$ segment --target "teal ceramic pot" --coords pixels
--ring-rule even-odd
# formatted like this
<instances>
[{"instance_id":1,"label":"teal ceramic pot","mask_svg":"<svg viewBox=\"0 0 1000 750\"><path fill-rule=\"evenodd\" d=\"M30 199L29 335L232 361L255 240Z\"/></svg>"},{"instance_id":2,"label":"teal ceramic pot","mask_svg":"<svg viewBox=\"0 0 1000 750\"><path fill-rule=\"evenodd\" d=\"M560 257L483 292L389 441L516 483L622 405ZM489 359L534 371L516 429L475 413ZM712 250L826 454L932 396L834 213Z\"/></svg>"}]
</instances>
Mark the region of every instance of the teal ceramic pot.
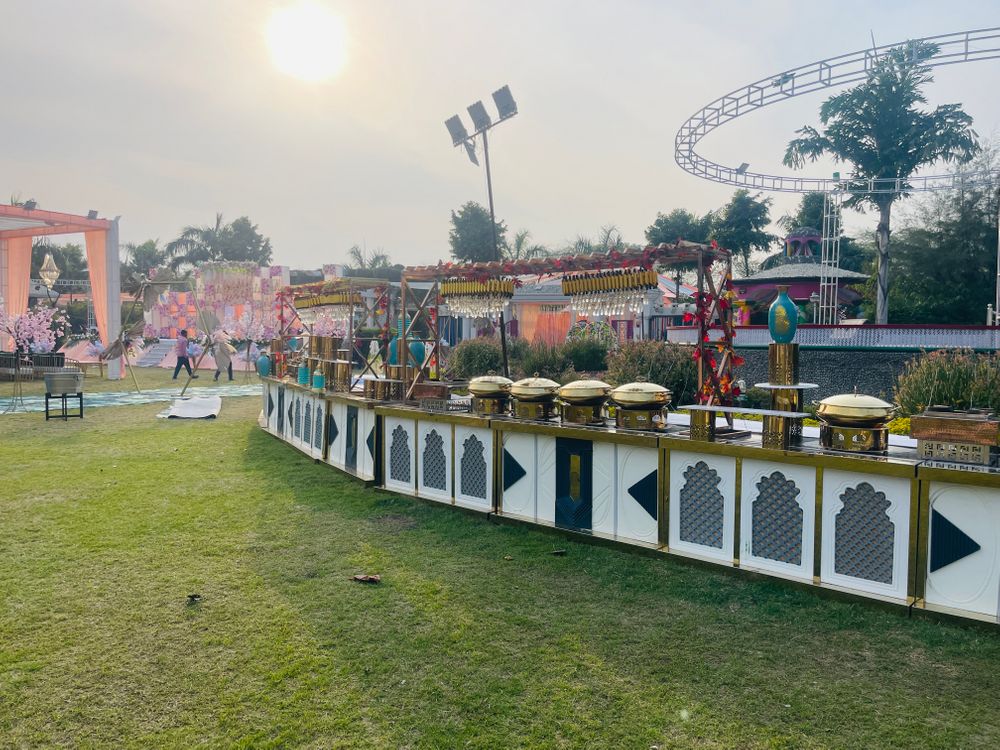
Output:
<instances>
[{"instance_id":1,"label":"teal ceramic pot","mask_svg":"<svg viewBox=\"0 0 1000 750\"><path fill-rule=\"evenodd\" d=\"M410 360L409 365L412 367L419 367L423 363L425 356L425 347L423 342L419 341L409 340L409 356ZM390 341L389 346L388 365L399 365L399 356L397 352L399 345L399 338L397 337Z\"/></svg>"},{"instance_id":2,"label":"teal ceramic pot","mask_svg":"<svg viewBox=\"0 0 1000 750\"><path fill-rule=\"evenodd\" d=\"M794 303L787 295L788 286L778 286L778 296L770 306L768 314L768 325L770 333L774 342L782 344L791 343L795 336L798 318L798 310Z\"/></svg>"},{"instance_id":3,"label":"teal ceramic pot","mask_svg":"<svg viewBox=\"0 0 1000 750\"><path fill-rule=\"evenodd\" d=\"M261 377L267 377L270 375L271 367L270 359L267 354L261 353L256 362L256 370Z\"/></svg>"},{"instance_id":4,"label":"teal ceramic pot","mask_svg":"<svg viewBox=\"0 0 1000 750\"><path fill-rule=\"evenodd\" d=\"M325 389L325 376L322 370L317 366L312 376L312 389L321 391Z\"/></svg>"},{"instance_id":5,"label":"teal ceramic pot","mask_svg":"<svg viewBox=\"0 0 1000 750\"><path fill-rule=\"evenodd\" d=\"M297 383L300 385L308 387L310 382L311 374L307 363L303 363L299 365Z\"/></svg>"}]
</instances>

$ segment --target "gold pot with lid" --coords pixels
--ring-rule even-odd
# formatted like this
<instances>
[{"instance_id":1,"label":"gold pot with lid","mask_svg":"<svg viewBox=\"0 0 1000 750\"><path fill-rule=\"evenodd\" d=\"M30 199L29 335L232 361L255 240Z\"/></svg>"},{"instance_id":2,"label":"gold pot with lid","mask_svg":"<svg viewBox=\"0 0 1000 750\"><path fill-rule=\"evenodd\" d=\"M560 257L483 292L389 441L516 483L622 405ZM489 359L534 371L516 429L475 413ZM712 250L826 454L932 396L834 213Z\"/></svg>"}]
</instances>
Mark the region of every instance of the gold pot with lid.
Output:
<instances>
[{"instance_id":1,"label":"gold pot with lid","mask_svg":"<svg viewBox=\"0 0 1000 750\"><path fill-rule=\"evenodd\" d=\"M513 381L508 378L498 375L494 371L490 371L487 375L473 378L469 382L468 389L471 394L477 397L494 398L506 397L510 394Z\"/></svg>"},{"instance_id":2,"label":"gold pot with lid","mask_svg":"<svg viewBox=\"0 0 1000 750\"><path fill-rule=\"evenodd\" d=\"M612 388L609 384L598 380L577 380L558 388L559 399L567 403L578 406L601 404L605 402Z\"/></svg>"},{"instance_id":3,"label":"gold pot with lid","mask_svg":"<svg viewBox=\"0 0 1000 750\"><path fill-rule=\"evenodd\" d=\"M661 408L670 403L672 395L671 391L663 386L653 383L647 382L645 378L640 377L634 382L618 386L610 391L610 399L617 406L623 409L652 409Z\"/></svg>"},{"instance_id":4,"label":"gold pot with lid","mask_svg":"<svg viewBox=\"0 0 1000 750\"><path fill-rule=\"evenodd\" d=\"M547 378L543 378L536 372L533 377L525 378L514 382L510 387L510 393L518 400L524 402L530 402L551 401L559 388L559 384Z\"/></svg>"},{"instance_id":5,"label":"gold pot with lid","mask_svg":"<svg viewBox=\"0 0 1000 750\"><path fill-rule=\"evenodd\" d=\"M880 426L891 419L897 407L878 398L858 393L834 395L820 401L816 414L824 421L836 426L855 427L875 427Z\"/></svg>"}]
</instances>

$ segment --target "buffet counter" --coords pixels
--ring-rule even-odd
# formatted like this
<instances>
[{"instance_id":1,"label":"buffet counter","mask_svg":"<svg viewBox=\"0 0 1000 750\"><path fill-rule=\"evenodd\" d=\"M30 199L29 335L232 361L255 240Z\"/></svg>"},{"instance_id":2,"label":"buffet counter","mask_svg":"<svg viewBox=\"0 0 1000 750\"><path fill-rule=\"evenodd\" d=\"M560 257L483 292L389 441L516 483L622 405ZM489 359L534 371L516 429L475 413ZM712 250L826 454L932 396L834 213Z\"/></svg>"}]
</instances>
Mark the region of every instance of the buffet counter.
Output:
<instances>
[{"instance_id":1,"label":"buffet counter","mask_svg":"<svg viewBox=\"0 0 1000 750\"><path fill-rule=\"evenodd\" d=\"M915 449L890 446L885 454L846 453L825 448L811 438L785 450L763 448L759 434L712 441L692 440L684 427L671 425L665 430L640 430L429 410L413 405L380 402L345 393L318 393L292 383L265 377L263 392L267 431L316 459L394 492L536 524L902 605L994 622L1000 617L1000 469L920 460Z\"/></svg>"}]
</instances>

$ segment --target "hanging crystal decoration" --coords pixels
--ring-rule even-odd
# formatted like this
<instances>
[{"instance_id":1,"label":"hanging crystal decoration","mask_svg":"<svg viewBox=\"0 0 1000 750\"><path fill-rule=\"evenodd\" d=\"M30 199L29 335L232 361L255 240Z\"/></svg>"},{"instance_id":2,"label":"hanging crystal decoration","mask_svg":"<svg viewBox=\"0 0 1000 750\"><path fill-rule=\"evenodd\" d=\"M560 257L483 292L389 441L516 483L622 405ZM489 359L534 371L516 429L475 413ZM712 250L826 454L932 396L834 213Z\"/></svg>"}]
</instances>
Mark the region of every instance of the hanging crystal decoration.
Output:
<instances>
[{"instance_id":1,"label":"hanging crystal decoration","mask_svg":"<svg viewBox=\"0 0 1000 750\"><path fill-rule=\"evenodd\" d=\"M301 321L307 325L311 325L320 315L334 322L348 321L353 310L362 304L361 294L346 292L333 292L331 293L323 293L295 299L294 306Z\"/></svg>"},{"instance_id":2,"label":"hanging crystal decoration","mask_svg":"<svg viewBox=\"0 0 1000 750\"><path fill-rule=\"evenodd\" d=\"M658 279L655 271L635 268L565 276L562 281L562 293L571 298L571 306L581 316L619 317L638 314L642 311L647 291L657 287Z\"/></svg>"},{"instance_id":3,"label":"hanging crystal decoration","mask_svg":"<svg viewBox=\"0 0 1000 750\"><path fill-rule=\"evenodd\" d=\"M440 291L441 295L446 301L450 310L457 315L465 317L493 317L499 315L514 295L515 283L513 279L497 278L484 281L474 281L451 279L441 282Z\"/></svg>"}]
</instances>

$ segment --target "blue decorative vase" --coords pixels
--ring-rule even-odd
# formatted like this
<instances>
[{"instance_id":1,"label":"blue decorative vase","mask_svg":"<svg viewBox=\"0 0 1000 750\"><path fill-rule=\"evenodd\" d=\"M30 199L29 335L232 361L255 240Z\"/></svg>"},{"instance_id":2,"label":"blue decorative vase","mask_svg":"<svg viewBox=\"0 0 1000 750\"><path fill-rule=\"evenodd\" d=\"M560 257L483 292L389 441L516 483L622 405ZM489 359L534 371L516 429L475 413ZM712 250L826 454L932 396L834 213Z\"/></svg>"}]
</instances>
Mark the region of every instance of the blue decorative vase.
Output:
<instances>
[{"instance_id":1,"label":"blue decorative vase","mask_svg":"<svg viewBox=\"0 0 1000 750\"><path fill-rule=\"evenodd\" d=\"M268 377L271 370L271 364L270 359L267 354L261 353L256 362L256 371L260 377Z\"/></svg>"},{"instance_id":2,"label":"blue decorative vase","mask_svg":"<svg viewBox=\"0 0 1000 750\"><path fill-rule=\"evenodd\" d=\"M307 362L299 365L297 383L302 386L309 387L311 375Z\"/></svg>"},{"instance_id":3,"label":"blue decorative vase","mask_svg":"<svg viewBox=\"0 0 1000 750\"><path fill-rule=\"evenodd\" d=\"M410 339L408 343L409 347L409 365L412 367L418 367L423 364L425 355L425 346L423 342ZM399 339L397 336L390 341L389 346L388 365L400 365L398 352L399 344Z\"/></svg>"},{"instance_id":4,"label":"blue decorative vase","mask_svg":"<svg viewBox=\"0 0 1000 750\"><path fill-rule=\"evenodd\" d=\"M792 343L796 332L798 317L798 310L794 303L787 295L788 286L777 286L778 296L770 306L768 314L768 325L771 336L774 342L781 344Z\"/></svg>"},{"instance_id":5,"label":"blue decorative vase","mask_svg":"<svg viewBox=\"0 0 1000 750\"><path fill-rule=\"evenodd\" d=\"M321 391L325 389L325 376L322 370L317 366L312 376L312 387L314 390Z\"/></svg>"}]
</instances>

